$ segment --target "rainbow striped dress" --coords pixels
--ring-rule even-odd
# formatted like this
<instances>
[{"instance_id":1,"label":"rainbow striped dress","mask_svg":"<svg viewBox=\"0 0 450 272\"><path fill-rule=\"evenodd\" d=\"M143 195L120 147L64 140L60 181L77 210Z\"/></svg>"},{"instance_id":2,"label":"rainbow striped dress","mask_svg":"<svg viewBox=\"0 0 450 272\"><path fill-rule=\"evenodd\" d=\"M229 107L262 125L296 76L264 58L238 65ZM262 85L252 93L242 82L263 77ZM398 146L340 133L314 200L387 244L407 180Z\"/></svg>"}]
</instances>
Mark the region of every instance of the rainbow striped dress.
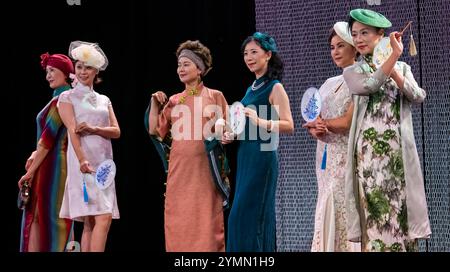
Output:
<instances>
[{"instance_id":1,"label":"rainbow striped dress","mask_svg":"<svg viewBox=\"0 0 450 272\"><path fill-rule=\"evenodd\" d=\"M57 110L57 103L59 95L64 91L70 89L70 86L63 86L54 91L52 100L40 111L36 118L37 124L37 143L49 150L48 153L35 173L32 184L32 197L31 201L24 211L22 219L20 247L20 252L29 252L28 248L30 237L30 231L33 220L37 220L39 227L39 251L44 252L63 252L65 249L73 228L72 220L59 218L59 214L65 187L67 170L66 157L68 139L66 130Z\"/></svg>"}]
</instances>

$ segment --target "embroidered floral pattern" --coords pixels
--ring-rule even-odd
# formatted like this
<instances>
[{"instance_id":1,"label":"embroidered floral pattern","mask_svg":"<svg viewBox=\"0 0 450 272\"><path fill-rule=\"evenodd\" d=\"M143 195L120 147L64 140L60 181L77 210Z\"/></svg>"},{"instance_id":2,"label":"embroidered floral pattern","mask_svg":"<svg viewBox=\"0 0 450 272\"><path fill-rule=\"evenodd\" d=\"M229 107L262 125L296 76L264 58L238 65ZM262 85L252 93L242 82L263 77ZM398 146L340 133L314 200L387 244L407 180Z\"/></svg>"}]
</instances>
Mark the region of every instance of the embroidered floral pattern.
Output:
<instances>
[{"instance_id":1,"label":"embroidered floral pattern","mask_svg":"<svg viewBox=\"0 0 450 272\"><path fill-rule=\"evenodd\" d=\"M407 251L416 249L415 241L408 240L408 229L404 169L401 149L400 120L400 92L392 80L387 80L378 91L370 95L367 108L357 142L356 153L356 175L362 189L360 202L363 210L363 236L362 251L377 251L381 252L388 251ZM373 83L367 82L368 88Z\"/></svg>"}]
</instances>

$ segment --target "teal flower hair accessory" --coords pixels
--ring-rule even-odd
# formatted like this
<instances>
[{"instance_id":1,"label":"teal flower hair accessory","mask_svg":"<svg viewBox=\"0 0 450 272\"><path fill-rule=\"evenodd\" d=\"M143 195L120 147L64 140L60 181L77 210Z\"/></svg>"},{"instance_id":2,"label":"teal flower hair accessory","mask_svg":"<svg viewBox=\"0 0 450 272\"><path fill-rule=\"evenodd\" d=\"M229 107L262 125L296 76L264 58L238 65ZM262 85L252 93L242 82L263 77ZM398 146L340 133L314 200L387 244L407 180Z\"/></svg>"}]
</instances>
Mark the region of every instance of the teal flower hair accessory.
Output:
<instances>
[{"instance_id":1,"label":"teal flower hair accessory","mask_svg":"<svg viewBox=\"0 0 450 272\"><path fill-rule=\"evenodd\" d=\"M253 35L253 39L254 38L260 43L262 48L268 51L271 51L275 53L278 51L276 44L275 39L271 37L267 34L259 32L255 32Z\"/></svg>"}]
</instances>

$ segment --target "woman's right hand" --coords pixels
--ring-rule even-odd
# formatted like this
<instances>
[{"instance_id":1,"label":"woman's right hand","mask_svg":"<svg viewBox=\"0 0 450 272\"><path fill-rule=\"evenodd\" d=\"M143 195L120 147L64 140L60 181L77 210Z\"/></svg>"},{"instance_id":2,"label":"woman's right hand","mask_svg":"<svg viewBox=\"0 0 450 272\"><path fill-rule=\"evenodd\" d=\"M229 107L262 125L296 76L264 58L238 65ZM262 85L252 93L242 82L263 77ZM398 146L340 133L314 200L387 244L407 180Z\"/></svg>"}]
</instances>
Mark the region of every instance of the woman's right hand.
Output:
<instances>
[{"instance_id":1,"label":"woman's right hand","mask_svg":"<svg viewBox=\"0 0 450 272\"><path fill-rule=\"evenodd\" d=\"M85 160L84 159L81 163L80 161L80 171L83 173L91 173L95 172L94 170L90 165L89 161Z\"/></svg>"},{"instance_id":2,"label":"woman's right hand","mask_svg":"<svg viewBox=\"0 0 450 272\"><path fill-rule=\"evenodd\" d=\"M36 151L33 151L29 158L27 160L25 165L25 169L27 172L29 168L33 162L35 157Z\"/></svg>"},{"instance_id":3,"label":"woman's right hand","mask_svg":"<svg viewBox=\"0 0 450 272\"><path fill-rule=\"evenodd\" d=\"M160 104L158 105L163 105L167 100L168 99L166 94L165 93L161 91L158 91L152 94L152 102L157 102Z\"/></svg>"}]
</instances>

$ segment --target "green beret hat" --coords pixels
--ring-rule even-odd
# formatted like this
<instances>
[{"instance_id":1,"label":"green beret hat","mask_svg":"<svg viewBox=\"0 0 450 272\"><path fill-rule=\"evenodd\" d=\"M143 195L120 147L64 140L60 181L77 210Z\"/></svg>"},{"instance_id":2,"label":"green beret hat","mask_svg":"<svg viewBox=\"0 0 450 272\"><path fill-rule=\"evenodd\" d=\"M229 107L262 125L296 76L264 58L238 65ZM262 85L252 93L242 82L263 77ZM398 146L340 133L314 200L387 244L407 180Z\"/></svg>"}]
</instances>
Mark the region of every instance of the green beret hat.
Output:
<instances>
[{"instance_id":1,"label":"green beret hat","mask_svg":"<svg viewBox=\"0 0 450 272\"><path fill-rule=\"evenodd\" d=\"M392 26L392 23L385 17L381 14L377 12L371 10L365 9L355 9L350 11L350 16L357 21L363 24L384 29Z\"/></svg>"}]
</instances>

